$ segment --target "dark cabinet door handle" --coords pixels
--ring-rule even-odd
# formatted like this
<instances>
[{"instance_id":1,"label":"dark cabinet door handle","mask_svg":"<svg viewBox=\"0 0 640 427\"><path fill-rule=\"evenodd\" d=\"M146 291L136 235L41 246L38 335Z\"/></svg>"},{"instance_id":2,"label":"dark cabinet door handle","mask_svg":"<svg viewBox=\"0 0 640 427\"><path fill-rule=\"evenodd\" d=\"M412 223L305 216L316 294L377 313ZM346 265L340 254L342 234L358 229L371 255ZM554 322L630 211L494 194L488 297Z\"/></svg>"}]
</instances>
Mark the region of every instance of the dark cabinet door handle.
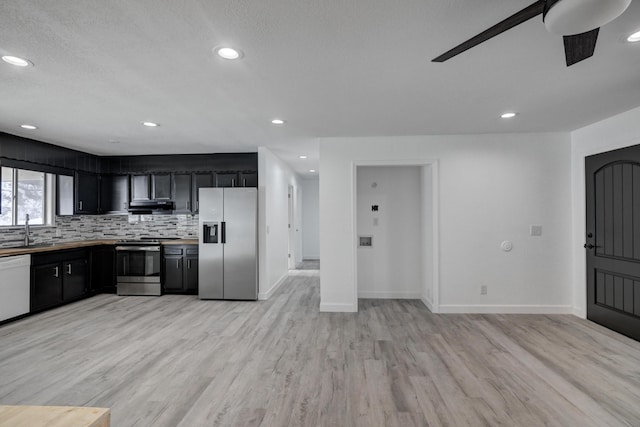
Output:
<instances>
[{"instance_id":1,"label":"dark cabinet door handle","mask_svg":"<svg viewBox=\"0 0 640 427\"><path fill-rule=\"evenodd\" d=\"M68 264L67 265L67 273L68 275L72 275L72 264L70 263Z\"/></svg>"},{"instance_id":2,"label":"dark cabinet door handle","mask_svg":"<svg viewBox=\"0 0 640 427\"><path fill-rule=\"evenodd\" d=\"M584 247L586 249L594 249L592 248L598 247L591 244L585 244Z\"/></svg>"},{"instance_id":3,"label":"dark cabinet door handle","mask_svg":"<svg viewBox=\"0 0 640 427\"><path fill-rule=\"evenodd\" d=\"M54 269L54 277L58 278L59 276L59 267L56 266Z\"/></svg>"}]
</instances>

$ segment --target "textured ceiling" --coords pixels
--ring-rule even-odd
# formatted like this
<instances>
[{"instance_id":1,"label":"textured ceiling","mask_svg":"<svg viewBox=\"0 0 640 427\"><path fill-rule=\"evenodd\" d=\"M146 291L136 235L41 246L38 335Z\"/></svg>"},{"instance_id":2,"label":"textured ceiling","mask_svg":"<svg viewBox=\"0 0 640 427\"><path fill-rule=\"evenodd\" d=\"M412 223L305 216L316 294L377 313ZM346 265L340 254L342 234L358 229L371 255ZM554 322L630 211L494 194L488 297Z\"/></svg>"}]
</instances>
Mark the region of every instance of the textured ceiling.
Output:
<instances>
[{"instance_id":1,"label":"textured ceiling","mask_svg":"<svg viewBox=\"0 0 640 427\"><path fill-rule=\"evenodd\" d=\"M533 0L333 0L311 1L287 0L82 0L1 0L0 5L0 53L29 58L36 66L23 69L0 62L0 130L98 154L163 154L254 150L261 145L269 147L302 173L318 165L316 137L568 131L640 105L640 43L631 46L623 38L640 28L640 1L634 0L624 15L602 29L594 57L569 68L565 67L562 39L547 32L538 17L447 62L435 64L429 60L531 3ZM244 59L232 63L213 56L212 47L229 44L244 51ZM499 120L499 113L514 109L521 114L512 121ZM269 121L276 116L287 120L286 126L274 127ZM153 130L140 126L145 119L162 124ZM40 129L29 132L18 127L23 123L35 123ZM310 155L308 160L297 159L300 154Z\"/></svg>"}]
</instances>

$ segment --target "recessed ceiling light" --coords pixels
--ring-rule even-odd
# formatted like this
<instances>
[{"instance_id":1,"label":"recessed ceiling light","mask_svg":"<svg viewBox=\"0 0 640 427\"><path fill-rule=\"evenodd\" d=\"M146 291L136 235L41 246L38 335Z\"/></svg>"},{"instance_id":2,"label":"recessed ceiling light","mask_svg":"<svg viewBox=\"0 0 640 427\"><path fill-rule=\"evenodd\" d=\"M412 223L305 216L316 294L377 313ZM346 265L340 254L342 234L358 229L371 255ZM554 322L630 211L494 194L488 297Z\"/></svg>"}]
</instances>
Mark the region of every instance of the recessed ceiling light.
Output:
<instances>
[{"instance_id":1,"label":"recessed ceiling light","mask_svg":"<svg viewBox=\"0 0 640 427\"><path fill-rule=\"evenodd\" d=\"M302 159L307 159L307 156L305 155L300 155L299 158Z\"/></svg>"},{"instance_id":2,"label":"recessed ceiling light","mask_svg":"<svg viewBox=\"0 0 640 427\"><path fill-rule=\"evenodd\" d=\"M310 169L309 171L310 173L314 173L317 171L314 169Z\"/></svg>"},{"instance_id":3,"label":"recessed ceiling light","mask_svg":"<svg viewBox=\"0 0 640 427\"><path fill-rule=\"evenodd\" d=\"M628 42L639 42L640 40L640 31L637 31L629 36L627 39Z\"/></svg>"},{"instance_id":4,"label":"recessed ceiling light","mask_svg":"<svg viewBox=\"0 0 640 427\"><path fill-rule=\"evenodd\" d=\"M239 59L242 55L241 51L228 47L220 47L213 50L223 59L232 60Z\"/></svg>"},{"instance_id":5,"label":"recessed ceiling light","mask_svg":"<svg viewBox=\"0 0 640 427\"><path fill-rule=\"evenodd\" d=\"M22 67L33 66L33 63L29 60L13 56L7 56L2 56L2 60L12 65Z\"/></svg>"},{"instance_id":6,"label":"recessed ceiling light","mask_svg":"<svg viewBox=\"0 0 640 427\"><path fill-rule=\"evenodd\" d=\"M280 119L275 119L271 120L271 123L275 125L282 125L286 122L284 120Z\"/></svg>"},{"instance_id":7,"label":"recessed ceiling light","mask_svg":"<svg viewBox=\"0 0 640 427\"><path fill-rule=\"evenodd\" d=\"M159 125L159 124L152 122L144 121L146 122L142 122L143 125L147 127L158 127Z\"/></svg>"},{"instance_id":8,"label":"recessed ceiling light","mask_svg":"<svg viewBox=\"0 0 640 427\"><path fill-rule=\"evenodd\" d=\"M33 125L25 124L23 124L19 126L24 129L33 130L38 129L38 127Z\"/></svg>"},{"instance_id":9,"label":"recessed ceiling light","mask_svg":"<svg viewBox=\"0 0 640 427\"><path fill-rule=\"evenodd\" d=\"M506 119L512 118L518 115L514 112L506 112L501 115L501 118Z\"/></svg>"}]
</instances>

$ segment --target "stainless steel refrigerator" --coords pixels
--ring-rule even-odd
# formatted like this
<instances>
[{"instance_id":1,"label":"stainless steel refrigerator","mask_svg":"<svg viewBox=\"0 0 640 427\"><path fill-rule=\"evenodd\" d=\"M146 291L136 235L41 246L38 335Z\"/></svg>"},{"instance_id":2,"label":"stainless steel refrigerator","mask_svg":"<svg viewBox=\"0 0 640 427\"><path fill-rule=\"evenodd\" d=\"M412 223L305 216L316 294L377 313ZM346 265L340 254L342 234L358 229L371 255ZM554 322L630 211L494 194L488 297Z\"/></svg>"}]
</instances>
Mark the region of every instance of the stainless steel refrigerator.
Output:
<instances>
[{"instance_id":1,"label":"stainless steel refrigerator","mask_svg":"<svg viewBox=\"0 0 640 427\"><path fill-rule=\"evenodd\" d=\"M257 205L258 201L256 188L200 188L199 193L199 299L257 300L258 283Z\"/></svg>"}]
</instances>

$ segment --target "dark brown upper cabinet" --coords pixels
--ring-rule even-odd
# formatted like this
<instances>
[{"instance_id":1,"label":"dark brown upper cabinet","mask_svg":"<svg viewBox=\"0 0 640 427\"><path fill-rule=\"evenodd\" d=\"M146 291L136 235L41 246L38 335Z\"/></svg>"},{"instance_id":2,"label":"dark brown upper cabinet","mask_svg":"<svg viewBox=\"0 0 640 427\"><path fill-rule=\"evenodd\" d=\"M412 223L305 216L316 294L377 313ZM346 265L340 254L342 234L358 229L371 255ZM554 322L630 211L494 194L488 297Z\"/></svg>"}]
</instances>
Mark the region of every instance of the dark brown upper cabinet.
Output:
<instances>
[{"instance_id":1,"label":"dark brown upper cabinet","mask_svg":"<svg viewBox=\"0 0 640 427\"><path fill-rule=\"evenodd\" d=\"M128 212L130 196L130 188L129 175L102 175L101 180L101 187L100 210L102 213L111 214L122 214Z\"/></svg>"},{"instance_id":2,"label":"dark brown upper cabinet","mask_svg":"<svg viewBox=\"0 0 640 427\"><path fill-rule=\"evenodd\" d=\"M192 211L192 173L176 173L172 175L172 194L175 205L175 213L180 214L190 214Z\"/></svg>"},{"instance_id":3,"label":"dark brown upper cabinet","mask_svg":"<svg viewBox=\"0 0 640 427\"><path fill-rule=\"evenodd\" d=\"M149 200L151 195L150 175L146 174L141 174L139 175L131 175L131 201Z\"/></svg>"},{"instance_id":4,"label":"dark brown upper cabinet","mask_svg":"<svg viewBox=\"0 0 640 427\"><path fill-rule=\"evenodd\" d=\"M193 213L198 213L199 209L199 188L207 188L214 187L214 174L211 172L199 172L193 174L193 194L192 199L194 204L193 209Z\"/></svg>"},{"instance_id":5,"label":"dark brown upper cabinet","mask_svg":"<svg viewBox=\"0 0 640 427\"><path fill-rule=\"evenodd\" d=\"M151 198L154 200L172 200L171 187L171 174L167 173L155 173L151 175Z\"/></svg>"},{"instance_id":6,"label":"dark brown upper cabinet","mask_svg":"<svg viewBox=\"0 0 640 427\"><path fill-rule=\"evenodd\" d=\"M100 188L99 175L93 173L81 172L76 172L74 184L75 186L75 199L74 214L97 214L99 211L99 198Z\"/></svg>"}]
</instances>

